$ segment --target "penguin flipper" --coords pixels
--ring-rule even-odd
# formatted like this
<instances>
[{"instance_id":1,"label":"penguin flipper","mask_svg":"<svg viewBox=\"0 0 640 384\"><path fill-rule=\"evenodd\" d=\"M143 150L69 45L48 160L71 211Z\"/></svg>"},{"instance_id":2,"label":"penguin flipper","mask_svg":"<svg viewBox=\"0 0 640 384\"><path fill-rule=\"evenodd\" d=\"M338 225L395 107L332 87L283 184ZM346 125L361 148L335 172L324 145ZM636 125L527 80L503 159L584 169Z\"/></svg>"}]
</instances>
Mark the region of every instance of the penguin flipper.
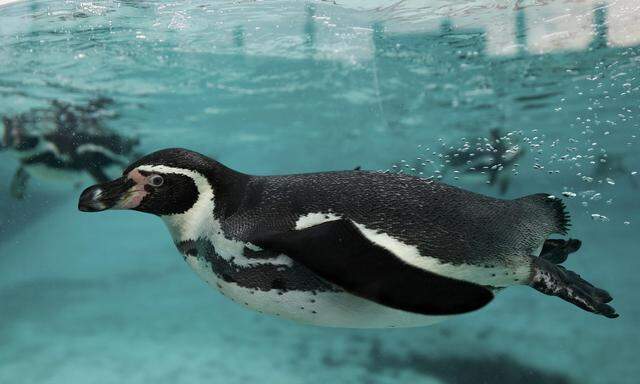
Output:
<instances>
[{"instance_id":1,"label":"penguin flipper","mask_svg":"<svg viewBox=\"0 0 640 384\"><path fill-rule=\"evenodd\" d=\"M406 263L389 251L367 239L350 220L340 219L319 224L305 229L283 232L262 233L253 237L250 242L262 248L285 254L308 268L322 278L340 287L353 294L395 309L427 315L450 315L468 312L481 308L493 299L493 293L483 286L438 275Z\"/></svg>"},{"instance_id":2,"label":"penguin flipper","mask_svg":"<svg viewBox=\"0 0 640 384\"><path fill-rule=\"evenodd\" d=\"M27 185L29 179L29 175L23 167L19 167L12 179L10 189L11 195L18 200L22 200L25 196Z\"/></svg>"},{"instance_id":3,"label":"penguin flipper","mask_svg":"<svg viewBox=\"0 0 640 384\"><path fill-rule=\"evenodd\" d=\"M608 292L593 285L574 272L543 258L533 258L533 276L529 284L533 288L547 295L557 296L568 302L573 304L584 310L610 318L615 318L619 317L614 308L608 304L614 299L611 296Z\"/></svg>"}]
</instances>

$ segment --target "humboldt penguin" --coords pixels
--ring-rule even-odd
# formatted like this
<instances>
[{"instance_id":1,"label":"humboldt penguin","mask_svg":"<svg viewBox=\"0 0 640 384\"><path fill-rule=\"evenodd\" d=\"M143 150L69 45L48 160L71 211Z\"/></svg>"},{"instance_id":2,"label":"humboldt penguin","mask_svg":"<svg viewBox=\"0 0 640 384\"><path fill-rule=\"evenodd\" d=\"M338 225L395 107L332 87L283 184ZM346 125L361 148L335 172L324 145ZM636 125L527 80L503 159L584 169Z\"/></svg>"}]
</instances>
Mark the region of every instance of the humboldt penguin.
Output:
<instances>
[{"instance_id":1,"label":"humboldt penguin","mask_svg":"<svg viewBox=\"0 0 640 384\"><path fill-rule=\"evenodd\" d=\"M175 244L185 260L201 278L237 303L261 312L315 325L366 328L422 326L455 315L471 312L487 305L499 290L512 285L527 285L545 294L559 297L585 310L611 318L617 317L616 311L610 306L611 296L560 265L580 244L578 240L547 239L552 234L566 235L570 219L561 201L546 194L535 194L512 200L501 200L473 193L438 182L407 175L357 170L271 176L253 176L235 171L208 157L185 149L165 149L150 154L129 165L120 178L87 188L80 196L79 209L88 213L112 209L128 209L158 215L167 226Z\"/></svg>"}]
</instances>

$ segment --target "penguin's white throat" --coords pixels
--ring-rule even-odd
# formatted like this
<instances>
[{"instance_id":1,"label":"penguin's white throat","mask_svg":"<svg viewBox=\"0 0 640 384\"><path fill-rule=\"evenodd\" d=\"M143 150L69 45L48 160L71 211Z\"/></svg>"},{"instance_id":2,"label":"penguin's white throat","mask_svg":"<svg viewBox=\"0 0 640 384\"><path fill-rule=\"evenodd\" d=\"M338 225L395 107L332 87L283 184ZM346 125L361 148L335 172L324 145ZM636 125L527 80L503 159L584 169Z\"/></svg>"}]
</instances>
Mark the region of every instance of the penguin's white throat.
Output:
<instances>
[{"instance_id":1,"label":"penguin's white throat","mask_svg":"<svg viewBox=\"0 0 640 384\"><path fill-rule=\"evenodd\" d=\"M196 203L186 212L178 214L160 216L166 225L173 239L176 244L188 240L196 240L203 237L206 237L211 230L212 226L219 226L219 222L213 217L213 211L215 206L212 199L203 199L201 196Z\"/></svg>"}]
</instances>

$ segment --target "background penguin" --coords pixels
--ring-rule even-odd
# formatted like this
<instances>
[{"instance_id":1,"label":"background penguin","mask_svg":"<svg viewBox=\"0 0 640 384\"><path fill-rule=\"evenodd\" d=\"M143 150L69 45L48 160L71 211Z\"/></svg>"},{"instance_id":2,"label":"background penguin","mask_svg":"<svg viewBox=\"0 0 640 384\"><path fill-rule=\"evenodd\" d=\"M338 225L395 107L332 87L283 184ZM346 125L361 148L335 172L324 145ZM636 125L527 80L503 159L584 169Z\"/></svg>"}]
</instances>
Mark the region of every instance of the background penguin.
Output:
<instances>
[{"instance_id":1,"label":"background penguin","mask_svg":"<svg viewBox=\"0 0 640 384\"><path fill-rule=\"evenodd\" d=\"M89 174L98 182L108 181L107 168L116 167L119 171L127 165L134 156L133 149L138 143L137 139L127 138L107 129L102 122L107 117L114 117L104 110L113 102L105 98L98 98L90 101L85 105L75 106L54 100L50 109L37 109L10 117L6 116L2 117L4 128L0 149L9 150L20 162L20 166L16 172L11 183L11 194L17 198L23 198L29 177L34 176L52 179L79 179L85 174Z\"/></svg>"},{"instance_id":2,"label":"background penguin","mask_svg":"<svg viewBox=\"0 0 640 384\"><path fill-rule=\"evenodd\" d=\"M613 154L609 153L598 156L592 175L593 178L600 182L604 182L608 179L616 180L620 178L626 179L631 187L634 189L638 189L638 183L635 177L636 172L632 171L626 164L625 158L623 154Z\"/></svg>"},{"instance_id":3,"label":"background penguin","mask_svg":"<svg viewBox=\"0 0 640 384\"><path fill-rule=\"evenodd\" d=\"M316 325L355 327L387 327L427 325L448 315L461 314L481 308L493 299L494 290L523 283L549 295L555 295L586 310L612 318L618 316L608 303L612 296L557 264L580 247L579 241L546 240L553 233L566 234L568 217L561 202L542 193L513 200L501 200L472 193L434 181L398 174L352 171L259 177L242 174L200 154L182 149L166 149L151 154L131 164L118 179L85 189L80 198L79 209L83 211L99 211L111 208L135 210L159 215L167 225L175 243L189 265L207 282L235 301L256 310ZM536 250L541 248L545 251L536 258Z\"/></svg>"},{"instance_id":4,"label":"background penguin","mask_svg":"<svg viewBox=\"0 0 640 384\"><path fill-rule=\"evenodd\" d=\"M524 149L516 145L507 136L503 136L499 129L491 129L489 139L477 138L473 146L469 148L453 150L443 154L446 160L447 168L462 170L463 174L471 175L482 174L487 180L485 182L491 186L497 185L499 189L500 194L505 194L509 188L510 182L510 175L502 170L516 165L517 161L523 157L525 153Z\"/></svg>"}]
</instances>

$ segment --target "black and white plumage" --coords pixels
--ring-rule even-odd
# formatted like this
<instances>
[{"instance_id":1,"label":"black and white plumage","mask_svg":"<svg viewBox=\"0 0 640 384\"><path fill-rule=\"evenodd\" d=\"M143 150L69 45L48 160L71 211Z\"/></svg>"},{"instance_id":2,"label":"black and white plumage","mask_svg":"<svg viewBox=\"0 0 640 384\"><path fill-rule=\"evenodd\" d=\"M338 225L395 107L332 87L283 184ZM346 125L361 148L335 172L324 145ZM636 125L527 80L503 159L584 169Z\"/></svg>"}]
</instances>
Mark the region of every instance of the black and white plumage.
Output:
<instances>
[{"instance_id":1,"label":"black and white plumage","mask_svg":"<svg viewBox=\"0 0 640 384\"><path fill-rule=\"evenodd\" d=\"M120 179L88 188L80 197L79 208L84 211L99 211L111 208L130 209L156 214L166 223L175 243L189 265L206 281L234 300L256 310L316 325L359 327L391 327L427 325L444 317L476 310L491 301L497 288L526 283L542 292L558 296L587 310L610 317L618 316L606 303L612 299L609 295L556 264L579 247L580 242L559 240L545 242L550 234L567 232L568 218L561 202L541 193L514 200L500 200L472 193L437 182L404 175L359 171L334 172L276 176L250 176L232 170L200 154L182 149L168 149L153 153L131 164ZM536 258L536 250L543 248L543 253Z\"/></svg>"},{"instance_id":2,"label":"black and white plumage","mask_svg":"<svg viewBox=\"0 0 640 384\"><path fill-rule=\"evenodd\" d=\"M125 137L107 129L100 124L100 112L110 103L110 99L99 98L79 107L53 100L51 108L42 110L37 109L21 114L3 117L3 129L0 148L9 152L20 161L20 165L14 176L11 185L12 196L23 199L28 179L32 176L49 179L61 179L79 181L83 176L88 175L98 182L104 182L109 179L108 172L109 168L117 168L119 172L130 162L134 154L133 150L138 143L137 139ZM43 130L38 125L52 125Z\"/></svg>"}]
</instances>

